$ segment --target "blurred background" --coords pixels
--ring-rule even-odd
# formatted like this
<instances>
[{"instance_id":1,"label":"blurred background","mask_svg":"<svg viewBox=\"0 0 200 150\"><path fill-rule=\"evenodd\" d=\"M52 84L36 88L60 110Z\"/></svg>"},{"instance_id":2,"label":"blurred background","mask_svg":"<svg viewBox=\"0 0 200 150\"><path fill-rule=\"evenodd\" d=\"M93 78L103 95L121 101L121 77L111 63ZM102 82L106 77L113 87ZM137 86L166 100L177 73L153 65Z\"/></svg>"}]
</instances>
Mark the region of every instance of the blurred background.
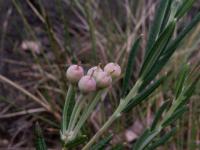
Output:
<instances>
[{"instance_id":1,"label":"blurred background","mask_svg":"<svg viewBox=\"0 0 200 150\"><path fill-rule=\"evenodd\" d=\"M73 63L82 63L85 69L100 63L104 65L109 62L118 62L123 70L127 63L127 58L132 45L135 39L142 34L142 40L137 58L135 62L134 69L130 86L136 81L143 58L150 25L152 21L158 2L157 0L47 0L1 0L0 3L0 148L5 149L33 148L34 140L33 125L38 121L42 127L48 147L56 149L60 149L59 133L59 124L64 100L68 85L65 75L66 68ZM195 65L200 59L200 23L186 38L169 62L160 75L166 72L171 72L168 78L160 88L150 96L148 101L143 103L130 112L124 115L116 123L109 132L116 132L110 146L118 144L129 150L131 144L135 141L142 132L144 128L150 125L155 112L164 100L173 98L174 81L178 78L178 70L185 61ZM175 137L159 149L163 150L167 149L174 150L195 150L200 149L200 85L198 85L196 92L191 98L189 105L189 111L177 122L178 126L178 131ZM119 103L119 97L121 92L122 78L120 78L110 90L104 102L100 102L82 131L91 137L101 126ZM178 25L175 32L177 33L193 18L196 13L200 11L200 1L197 0L195 4L191 10Z\"/></svg>"}]
</instances>

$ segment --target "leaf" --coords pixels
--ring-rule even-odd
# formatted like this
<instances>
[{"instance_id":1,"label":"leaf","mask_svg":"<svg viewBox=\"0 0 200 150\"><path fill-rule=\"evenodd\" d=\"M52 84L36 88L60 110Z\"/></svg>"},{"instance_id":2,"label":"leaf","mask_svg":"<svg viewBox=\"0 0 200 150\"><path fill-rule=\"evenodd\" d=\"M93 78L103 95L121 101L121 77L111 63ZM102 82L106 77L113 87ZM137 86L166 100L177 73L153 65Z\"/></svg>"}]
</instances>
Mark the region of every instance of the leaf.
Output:
<instances>
[{"instance_id":1,"label":"leaf","mask_svg":"<svg viewBox=\"0 0 200 150\"><path fill-rule=\"evenodd\" d=\"M147 128L143 133L137 140L135 144L134 142L133 149L134 150L136 150L136 147L137 149L148 136L150 132L151 131Z\"/></svg>"},{"instance_id":2,"label":"leaf","mask_svg":"<svg viewBox=\"0 0 200 150\"><path fill-rule=\"evenodd\" d=\"M165 54L164 54L162 59L160 60L165 59L167 58L165 57L169 58L172 55L175 50L179 45L181 42L190 31L199 23L200 19L200 12L199 12L183 30L183 32L182 30L178 36L177 36L175 40L170 42L169 45L165 51Z\"/></svg>"},{"instance_id":3,"label":"leaf","mask_svg":"<svg viewBox=\"0 0 200 150\"><path fill-rule=\"evenodd\" d=\"M73 109L75 102L75 87L73 85L69 85L69 87L66 97L64 106L62 116L62 120L61 129L63 134L66 130L68 126L70 117L71 115L71 113Z\"/></svg>"},{"instance_id":4,"label":"leaf","mask_svg":"<svg viewBox=\"0 0 200 150\"><path fill-rule=\"evenodd\" d=\"M35 146L36 150L47 150L47 147L44 139L42 133L42 131L38 122L35 124L34 132L35 134L35 139L36 137L35 142Z\"/></svg>"},{"instance_id":5,"label":"leaf","mask_svg":"<svg viewBox=\"0 0 200 150\"><path fill-rule=\"evenodd\" d=\"M179 19L178 20L185 15L185 13L189 11L189 9L191 9L193 5L196 0L184 0L180 6L179 7L175 15L175 18Z\"/></svg>"},{"instance_id":6,"label":"leaf","mask_svg":"<svg viewBox=\"0 0 200 150\"><path fill-rule=\"evenodd\" d=\"M78 137L64 145L66 148L71 148L69 149L76 147L81 144L82 144L89 139L87 137L86 135L82 135Z\"/></svg>"},{"instance_id":7,"label":"leaf","mask_svg":"<svg viewBox=\"0 0 200 150\"><path fill-rule=\"evenodd\" d=\"M185 80L187 76L189 69L189 65L188 64L184 64L179 74L178 74L175 90L176 98L179 96L182 91L184 83L185 83Z\"/></svg>"},{"instance_id":8,"label":"leaf","mask_svg":"<svg viewBox=\"0 0 200 150\"><path fill-rule=\"evenodd\" d=\"M186 89L183 94L183 99L182 97L180 104L176 107L179 108L187 103L187 102L194 92L196 88L196 86L199 80L200 76L200 74Z\"/></svg>"},{"instance_id":9,"label":"leaf","mask_svg":"<svg viewBox=\"0 0 200 150\"><path fill-rule=\"evenodd\" d=\"M136 54L139 47L140 41L141 41L141 37L139 37L134 43L130 52L128 60L128 64L127 64L125 76L123 81L122 92L122 97L124 97L127 93L127 92L129 85L130 79L133 71L133 67Z\"/></svg>"},{"instance_id":10,"label":"leaf","mask_svg":"<svg viewBox=\"0 0 200 150\"><path fill-rule=\"evenodd\" d=\"M106 137L99 142L90 149L92 150L104 150L106 145L112 140L113 135L111 133L110 135Z\"/></svg>"},{"instance_id":11,"label":"leaf","mask_svg":"<svg viewBox=\"0 0 200 150\"><path fill-rule=\"evenodd\" d=\"M168 7L169 1L172 1L170 0L160 0L160 5L159 3L158 9L156 9L155 17L153 22L151 26L148 38L146 49L146 55L148 55L149 51L152 47L152 46L155 42L157 38L158 37L161 30L162 24L163 23L165 18L164 18L166 14Z\"/></svg>"},{"instance_id":12,"label":"leaf","mask_svg":"<svg viewBox=\"0 0 200 150\"><path fill-rule=\"evenodd\" d=\"M162 123L162 127L164 128L174 122L181 117L183 113L187 111L189 109L185 106L184 106L180 108L174 112L171 116L172 117L170 117L165 121Z\"/></svg>"},{"instance_id":13,"label":"leaf","mask_svg":"<svg viewBox=\"0 0 200 150\"><path fill-rule=\"evenodd\" d=\"M148 146L149 143L158 135L160 131L158 130L156 130L152 131L148 130L150 132L144 133L144 136L140 139L139 140L138 144L137 142L133 149L134 150L142 150L147 146Z\"/></svg>"},{"instance_id":14,"label":"leaf","mask_svg":"<svg viewBox=\"0 0 200 150\"><path fill-rule=\"evenodd\" d=\"M175 27L176 21L172 21L161 34L149 52L149 53L145 59L142 66L140 73L140 77L143 79L145 79L148 75L151 70L155 67L155 63L156 64L168 43L173 33Z\"/></svg>"},{"instance_id":15,"label":"leaf","mask_svg":"<svg viewBox=\"0 0 200 150\"><path fill-rule=\"evenodd\" d=\"M159 109L156 114L152 124L151 127L151 131L153 131L155 129L159 119L160 119L164 111L166 110L170 103L170 101L165 101Z\"/></svg>"},{"instance_id":16,"label":"leaf","mask_svg":"<svg viewBox=\"0 0 200 150\"><path fill-rule=\"evenodd\" d=\"M166 10L165 15L163 19L161 28L160 32L161 34L167 25L169 21L170 22L169 18L170 20L171 8L171 7L173 0L169 0L168 5Z\"/></svg>"},{"instance_id":17,"label":"leaf","mask_svg":"<svg viewBox=\"0 0 200 150\"><path fill-rule=\"evenodd\" d=\"M125 149L123 145L124 144L118 144L114 146L111 150L124 150Z\"/></svg>"},{"instance_id":18,"label":"leaf","mask_svg":"<svg viewBox=\"0 0 200 150\"><path fill-rule=\"evenodd\" d=\"M152 69L146 77L144 81L146 84L147 85L148 83L154 79L154 78L161 70L168 61L174 52L180 44L181 42L184 38L195 26L196 25L197 25L200 20L200 13L197 13L199 14L195 16L195 17L185 28L177 37L174 41L170 42L170 43L167 47L162 56Z\"/></svg>"},{"instance_id":19,"label":"leaf","mask_svg":"<svg viewBox=\"0 0 200 150\"><path fill-rule=\"evenodd\" d=\"M129 111L134 107L139 104L144 100L154 91L155 91L155 88L156 90L163 81L164 81L165 77L163 77L157 80L153 83L149 85L146 89L142 90L138 95L131 100L123 111L123 112L127 112Z\"/></svg>"},{"instance_id":20,"label":"leaf","mask_svg":"<svg viewBox=\"0 0 200 150\"><path fill-rule=\"evenodd\" d=\"M156 141L152 143L149 147L146 148L146 150L156 150L156 148L162 145L164 145L168 140L169 142L169 140L176 132L176 128L173 128L173 129L161 137Z\"/></svg>"}]
</instances>

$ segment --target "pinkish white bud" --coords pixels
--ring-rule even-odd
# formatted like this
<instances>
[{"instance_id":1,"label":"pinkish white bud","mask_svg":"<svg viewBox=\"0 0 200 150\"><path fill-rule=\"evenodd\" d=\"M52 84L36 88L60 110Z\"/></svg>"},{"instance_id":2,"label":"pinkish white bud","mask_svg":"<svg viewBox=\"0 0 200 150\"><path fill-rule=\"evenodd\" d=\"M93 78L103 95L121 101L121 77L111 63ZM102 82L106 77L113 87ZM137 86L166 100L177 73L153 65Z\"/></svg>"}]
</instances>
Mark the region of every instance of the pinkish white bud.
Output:
<instances>
[{"instance_id":1,"label":"pinkish white bud","mask_svg":"<svg viewBox=\"0 0 200 150\"><path fill-rule=\"evenodd\" d=\"M78 86L81 92L85 93L94 92L96 89L96 83L95 79L91 76L89 75L85 75L87 76L83 76L80 80L79 79Z\"/></svg>"},{"instance_id":2,"label":"pinkish white bud","mask_svg":"<svg viewBox=\"0 0 200 150\"><path fill-rule=\"evenodd\" d=\"M95 79L96 79L98 89L99 88L105 88L109 86L112 82L112 79L110 75L106 72L99 72L96 77Z\"/></svg>"},{"instance_id":3,"label":"pinkish white bud","mask_svg":"<svg viewBox=\"0 0 200 150\"><path fill-rule=\"evenodd\" d=\"M99 67L101 66L96 66L91 68L90 68L87 73L87 75L91 75L90 76L92 75L95 79L96 77L99 72L103 72L103 70Z\"/></svg>"},{"instance_id":4,"label":"pinkish white bud","mask_svg":"<svg viewBox=\"0 0 200 150\"><path fill-rule=\"evenodd\" d=\"M111 75L112 78L116 78L120 76L121 74L121 67L116 63L111 63L113 62L109 63L104 67L104 71Z\"/></svg>"},{"instance_id":5,"label":"pinkish white bud","mask_svg":"<svg viewBox=\"0 0 200 150\"><path fill-rule=\"evenodd\" d=\"M74 84L77 83L78 83L78 81L82 78L80 77L84 76L84 71L82 67L78 65L71 65L67 70L66 74L67 78L70 82Z\"/></svg>"}]
</instances>

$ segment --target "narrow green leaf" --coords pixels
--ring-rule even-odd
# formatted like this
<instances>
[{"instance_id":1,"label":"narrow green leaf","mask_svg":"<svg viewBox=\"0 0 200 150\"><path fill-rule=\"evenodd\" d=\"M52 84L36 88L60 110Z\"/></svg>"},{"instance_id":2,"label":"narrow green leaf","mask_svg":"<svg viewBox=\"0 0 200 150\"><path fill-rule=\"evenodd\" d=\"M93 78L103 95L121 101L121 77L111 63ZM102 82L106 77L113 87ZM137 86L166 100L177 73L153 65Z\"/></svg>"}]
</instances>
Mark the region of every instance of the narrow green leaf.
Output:
<instances>
[{"instance_id":1,"label":"narrow green leaf","mask_svg":"<svg viewBox=\"0 0 200 150\"><path fill-rule=\"evenodd\" d=\"M140 36L134 43L130 52L128 60L128 64L127 64L125 76L123 81L122 92L122 97L124 97L127 93L128 88L129 86L131 75L132 75L134 62L137 51L139 48L139 46L141 38Z\"/></svg>"},{"instance_id":2,"label":"narrow green leaf","mask_svg":"<svg viewBox=\"0 0 200 150\"><path fill-rule=\"evenodd\" d=\"M137 150L135 149L138 148L142 143L149 135L150 134L150 130L147 128L139 138L139 140L138 138L135 144L134 142L133 149L133 150Z\"/></svg>"},{"instance_id":3,"label":"narrow green leaf","mask_svg":"<svg viewBox=\"0 0 200 150\"><path fill-rule=\"evenodd\" d=\"M165 77L163 77L157 80L153 83L148 86L147 88L143 89L142 90L137 96L133 98L123 111L123 112L127 112L129 111L134 107L139 104L144 100L154 91L155 91L155 88L156 90L163 81L164 81Z\"/></svg>"},{"instance_id":4,"label":"narrow green leaf","mask_svg":"<svg viewBox=\"0 0 200 150\"><path fill-rule=\"evenodd\" d=\"M148 55L149 51L152 47L156 40L160 32L162 24L165 18L164 19L168 6L170 0L160 0L160 4L159 4L157 9L156 10L155 17L153 22L151 26L148 38L146 49L146 55Z\"/></svg>"},{"instance_id":5,"label":"narrow green leaf","mask_svg":"<svg viewBox=\"0 0 200 150\"><path fill-rule=\"evenodd\" d=\"M111 150L124 150L125 149L123 145L124 144L118 144L114 146L114 148L113 146Z\"/></svg>"},{"instance_id":6,"label":"narrow green leaf","mask_svg":"<svg viewBox=\"0 0 200 150\"><path fill-rule=\"evenodd\" d=\"M184 90L183 96L183 100L182 98L180 104L176 107L178 108L182 107L184 105L188 102L189 98L191 97L194 92L196 88L196 86L199 80L200 76L200 75L185 89L187 90Z\"/></svg>"},{"instance_id":7,"label":"narrow green leaf","mask_svg":"<svg viewBox=\"0 0 200 150\"><path fill-rule=\"evenodd\" d=\"M73 85L69 85L69 87L66 97L64 106L62 116L62 120L61 129L63 133L65 132L68 126L70 117L71 115L71 113L73 109L73 107L75 103L75 87Z\"/></svg>"},{"instance_id":8,"label":"narrow green leaf","mask_svg":"<svg viewBox=\"0 0 200 150\"><path fill-rule=\"evenodd\" d=\"M173 0L169 0L168 5L166 10L165 15L163 19L162 24L160 31L161 34L167 25L169 21L170 22L169 18L170 18L171 11L171 7Z\"/></svg>"},{"instance_id":9,"label":"narrow green leaf","mask_svg":"<svg viewBox=\"0 0 200 150\"><path fill-rule=\"evenodd\" d=\"M76 147L81 144L85 143L88 139L86 135L82 135L69 142L65 145L65 147L70 149Z\"/></svg>"},{"instance_id":10,"label":"narrow green leaf","mask_svg":"<svg viewBox=\"0 0 200 150\"><path fill-rule=\"evenodd\" d=\"M113 135L111 133L110 135L106 137L99 142L90 149L92 150L104 150L106 146L112 139Z\"/></svg>"},{"instance_id":11,"label":"narrow green leaf","mask_svg":"<svg viewBox=\"0 0 200 150\"><path fill-rule=\"evenodd\" d=\"M145 81L146 85L152 80L153 80L156 75L161 71L164 66L168 61L174 52L180 44L181 42L188 33L199 23L200 19L200 13L197 13L199 14L195 16L195 17L185 28L177 37L174 41L170 42L169 46L168 46L164 52L164 56L163 54L162 56L152 69L151 72L150 71L147 77L146 75Z\"/></svg>"},{"instance_id":12,"label":"narrow green leaf","mask_svg":"<svg viewBox=\"0 0 200 150\"><path fill-rule=\"evenodd\" d=\"M162 105L158 110L152 123L151 127L151 131L153 131L156 127L156 126L164 111L166 110L170 103L170 101L165 101Z\"/></svg>"},{"instance_id":13,"label":"narrow green leaf","mask_svg":"<svg viewBox=\"0 0 200 150\"><path fill-rule=\"evenodd\" d=\"M162 60L161 58L161 62L163 59L167 59L168 61L168 59L173 53L180 44L181 42L190 31L199 23L200 19L200 11L188 25L186 25L186 26L176 38L173 42L172 40L169 45L165 51L165 55L164 53Z\"/></svg>"},{"instance_id":14,"label":"narrow green leaf","mask_svg":"<svg viewBox=\"0 0 200 150\"><path fill-rule=\"evenodd\" d=\"M162 145L164 145L168 140L169 142L169 140L176 132L176 128L173 128L173 129L161 137L156 141L152 143L149 147L146 148L146 150L156 150L156 148Z\"/></svg>"},{"instance_id":15,"label":"narrow green leaf","mask_svg":"<svg viewBox=\"0 0 200 150\"><path fill-rule=\"evenodd\" d=\"M141 69L140 74L141 78L144 79L145 79L147 75L148 77L149 72L154 68L156 63L158 63L158 61L161 55L165 49L169 41L172 36L176 23L176 21L175 20L171 22L161 34L158 39L155 43L154 45L149 52L149 53L145 59Z\"/></svg>"},{"instance_id":16,"label":"narrow green leaf","mask_svg":"<svg viewBox=\"0 0 200 150\"><path fill-rule=\"evenodd\" d=\"M176 84L175 88L175 92L176 98L179 96L182 91L184 83L185 83L185 80L189 71L189 65L188 64L184 64L179 74L178 75Z\"/></svg>"},{"instance_id":17,"label":"narrow green leaf","mask_svg":"<svg viewBox=\"0 0 200 150\"><path fill-rule=\"evenodd\" d=\"M186 13L191 9L193 5L196 0L184 0L180 6L179 7L175 15L175 18L179 19L178 20L186 14L184 13Z\"/></svg>"},{"instance_id":18,"label":"narrow green leaf","mask_svg":"<svg viewBox=\"0 0 200 150\"><path fill-rule=\"evenodd\" d=\"M189 109L185 106L184 106L180 108L173 113L172 116L162 123L162 127L164 128L168 126L169 125L174 122L181 117L183 113L187 111Z\"/></svg>"},{"instance_id":19,"label":"narrow green leaf","mask_svg":"<svg viewBox=\"0 0 200 150\"><path fill-rule=\"evenodd\" d=\"M34 132L35 134L35 139L36 137L35 142L35 146L36 150L47 150L47 147L45 141L43 137L42 131L38 122L35 124Z\"/></svg>"},{"instance_id":20,"label":"narrow green leaf","mask_svg":"<svg viewBox=\"0 0 200 150\"><path fill-rule=\"evenodd\" d=\"M155 131L148 132L148 134L146 134L146 132L144 137L141 138L143 139L140 139L140 142L134 146L133 150L142 150L146 147L147 147L149 143L153 141L154 138L158 135L160 131L158 130L153 130Z\"/></svg>"}]
</instances>

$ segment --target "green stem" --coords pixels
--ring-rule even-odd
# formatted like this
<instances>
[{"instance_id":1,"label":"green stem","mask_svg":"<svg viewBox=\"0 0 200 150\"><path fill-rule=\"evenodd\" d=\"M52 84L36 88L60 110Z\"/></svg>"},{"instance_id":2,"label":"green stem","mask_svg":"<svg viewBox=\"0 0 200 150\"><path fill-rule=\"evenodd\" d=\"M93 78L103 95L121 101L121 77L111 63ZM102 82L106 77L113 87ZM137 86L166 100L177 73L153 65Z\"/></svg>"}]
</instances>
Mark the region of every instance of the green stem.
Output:
<instances>
[{"instance_id":1,"label":"green stem","mask_svg":"<svg viewBox=\"0 0 200 150\"><path fill-rule=\"evenodd\" d=\"M89 107L85 108L85 109L82 116L81 117L78 122L74 129L74 136L78 136L77 135L79 132L81 128L89 116L90 114L93 110L96 105L101 97L101 93L102 94L104 90L102 91L97 92L95 97L91 104L90 103Z\"/></svg>"},{"instance_id":2,"label":"green stem","mask_svg":"<svg viewBox=\"0 0 200 150\"><path fill-rule=\"evenodd\" d=\"M84 103L85 99L84 99L82 94L81 94L77 101L76 102L76 103L72 112L68 128L68 131L71 131L73 129L74 125L75 124L77 120L79 115Z\"/></svg>"},{"instance_id":3,"label":"green stem","mask_svg":"<svg viewBox=\"0 0 200 150\"><path fill-rule=\"evenodd\" d=\"M82 150L88 150L99 138L110 126L116 119L120 117L121 113L130 101L132 98L136 96L139 88L142 83L141 80L138 80L135 85L131 90L127 96L126 97L126 98L121 100L119 105L115 111L110 117L108 120L103 126L92 138L83 148Z\"/></svg>"},{"instance_id":4,"label":"green stem","mask_svg":"<svg viewBox=\"0 0 200 150\"><path fill-rule=\"evenodd\" d=\"M70 83L69 87L66 97L64 106L63 110L62 119L62 129L61 129L63 134L64 132L65 134L67 127L67 119L68 115L67 112L68 114L68 109L70 102L71 99L73 95L74 90L74 86L71 84Z\"/></svg>"}]
</instances>

